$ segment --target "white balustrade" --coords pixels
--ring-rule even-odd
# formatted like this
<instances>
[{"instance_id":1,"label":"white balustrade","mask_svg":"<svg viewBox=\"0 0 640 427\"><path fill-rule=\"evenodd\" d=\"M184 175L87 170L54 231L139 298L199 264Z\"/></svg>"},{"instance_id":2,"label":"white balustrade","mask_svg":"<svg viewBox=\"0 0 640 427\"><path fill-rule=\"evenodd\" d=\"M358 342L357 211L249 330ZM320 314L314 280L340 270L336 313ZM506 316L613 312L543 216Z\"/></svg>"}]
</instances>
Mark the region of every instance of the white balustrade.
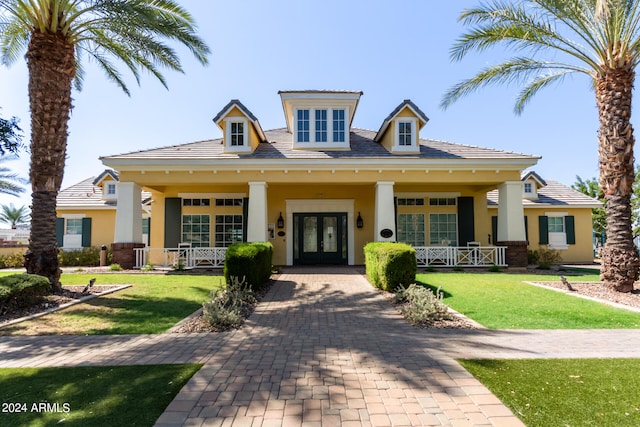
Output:
<instances>
[{"instance_id":1,"label":"white balustrade","mask_svg":"<svg viewBox=\"0 0 640 427\"><path fill-rule=\"evenodd\" d=\"M147 247L135 249L136 257L136 262L134 267L139 269L150 263L158 266L167 268L170 267L174 268L178 267L187 269L196 268L223 268L226 255L226 248L203 247L177 248L151 248Z\"/></svg>"},{"instance_id":2,"label":"white balustrade","mask_svg":"<svg viewBox=\"0 0 640 427\"><path fill-rule=\"evenodd\" d=\"M429 246L427 247L415 247L416 253L416 258L418 267L438 266L451 267L486 267L494 265L499 266L507 266L506 261L506 247L500 246L467 246L461 247L439 246Z\"/></svg>"}]
</instances>

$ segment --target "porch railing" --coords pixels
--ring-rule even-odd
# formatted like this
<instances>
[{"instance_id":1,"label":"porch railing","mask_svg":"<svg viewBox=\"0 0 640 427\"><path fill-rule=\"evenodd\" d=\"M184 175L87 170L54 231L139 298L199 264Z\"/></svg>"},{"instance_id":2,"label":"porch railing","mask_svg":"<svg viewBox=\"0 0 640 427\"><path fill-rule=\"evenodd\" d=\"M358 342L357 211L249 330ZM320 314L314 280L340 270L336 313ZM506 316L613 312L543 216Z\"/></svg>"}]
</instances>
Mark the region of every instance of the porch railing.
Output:
<instances>
[{"instance_id":1,"label":"porch railing","mask_svg":"<svg viewBox=\"0 0 640 427\"><path fill-rule=\"evenodd\" d=\"M418 267L438 266L449 267L486 267L494 265L501 266L506 266L506 246L488 246L484 247L478 246L457 247L441 246L430 246L428 247L415 247ZM151 248L147 247L135 249L136 258L134 267L139 269L150 263L156 266L169 267L175 267L180 266L187 269L194 268L223 268L226 254L226 248L205 247L201 248Z\"/></svg>"},{"instance_id":2,"label":"porch railing","mask_svg":"<svg viewBox=\"0 0 640 427\"><path fill-rule=\"evenodd\" d=\"M506 261L506 247L502 246L468 246L460 247L438 246L431 246L427 247L415 247L417 264L419 267L438 266L454 267L458 266L465 267L486 267L494 265L501 266L507 266Z\"/></svg>"},{"instance_id":3,"label":"porch railing","mask_svg":"<svg viewBox=\"0 0 640 427\"><path fill-rule=\"evenodd\" d=\"M223 268L226 254L226 248L211 247L183 248L151 248L148 247L135 249L135 268L139 269L150 263L156 266L169 267L176 267L180 266L187 269L196 268Z\"/></svg>"}]
</instances>

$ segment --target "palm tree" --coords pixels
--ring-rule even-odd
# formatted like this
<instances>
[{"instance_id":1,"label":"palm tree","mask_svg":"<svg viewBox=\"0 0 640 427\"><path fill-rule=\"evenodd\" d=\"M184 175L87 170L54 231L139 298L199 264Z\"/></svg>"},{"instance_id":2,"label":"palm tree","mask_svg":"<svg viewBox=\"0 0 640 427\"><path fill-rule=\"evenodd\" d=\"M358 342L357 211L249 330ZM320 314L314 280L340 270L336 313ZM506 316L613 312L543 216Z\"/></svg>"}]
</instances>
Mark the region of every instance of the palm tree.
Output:
<instances>
[{"instance_id":1,"label":"palm tree","mask_svg":"<svg viewBox=\"0 0 640 427\"><path fill-rule=\"evenodd\" d=\"M14 207L14 204L8 205L0 205L0 222L10 224L11 229L16 229L18 225L27 222L29 219L29 214L28 210L26 206L22 206L18 208Z\"/></svg>"},{"instance_id":2,"label":"palm tree","mask_svg":"<svg viewBox=\"0 0 640 427\"><path fill-rule=\"evenodd\" d=\"M73 83L80 90L83 74L82 61L86 56L100 66L108 77L129 95L128 88L112 60L120 60L139 83L140 71L148 71L167 87L160 68L182 71L178 54L166 43L172 41L185 45L202 65L207 63L208 46L196 35L193 17L173 0L0 0L0 57L4 64L11 64L20 59L25 51L29 74L29 95L31 115L31 159L30 178L32 186L32 225L28 252L24 255L27 272L42 275L49 278L55 290L60 290L56 238L55 233L56 199L63 177L70 110L72 106L71 91Z\"/></svg>"},{"instance_id":3,"label":"palm tree","mask_svg":"<svg viewBox=\"0 0 640 427\"><path fill-rule=\"evenodd\" d=\"M523 0L509 1L493 0L476 7L464 10L459 18L470 29L460 37L451 49L452 60L460 60L472 51L482 52L491 47L504 46L515 51L514 56L496 65L488 67L474 76L455 85L444 95L441 105L445 108L461 97L488 85L516 83L522 85L514 109L518 114L538 91L575 73L586 75L593 84L599 116L599 157L600 173L599 182L604 194L607 218L607 242L603 249L601 281L619 291L629 292L638 278L640 261L633 243L630 201L634 179L633 128L630 122L632 94L636 67L640 58L640 0Z\"/></svg>"},{"instance_id":4,"label":"palm tree","mask_svg":"<svg viewBox=\"0 0 640 427\"><path fill-rule=\"evenodd\" d=\"M26 190L21 185L29 184L27 180L21 177L16 173L12 172L9 168L0 165L0 194L6 194L14 196L18 196ZM6 161L15 159L15 156L6 156L4 157L0 156L0 164Z\"/></svg>"}]
</instances>

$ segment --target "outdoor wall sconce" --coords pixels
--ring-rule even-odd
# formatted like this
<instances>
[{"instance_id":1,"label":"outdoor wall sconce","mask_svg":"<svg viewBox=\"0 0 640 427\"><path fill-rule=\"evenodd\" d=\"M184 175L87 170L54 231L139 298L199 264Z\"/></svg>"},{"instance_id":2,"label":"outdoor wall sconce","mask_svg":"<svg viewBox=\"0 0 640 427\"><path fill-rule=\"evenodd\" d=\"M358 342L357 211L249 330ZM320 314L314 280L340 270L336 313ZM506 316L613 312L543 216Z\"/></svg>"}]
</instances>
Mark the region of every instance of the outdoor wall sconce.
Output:
<instances>
[{"instance_id":1,"label":"outdoor wall sconce","mask_svg":"<svg viewBox=\"0 0 640 427\"><path fill-rule=\"evenodd\" d=\"M363 228L363 220L361 216L360 211L356 220L356 224L357 228Z\"/></svg>"},{"instance_id":2,"label":"outdoor wall sconce","mask_svg":"<svg viewBox=\"0 0 640 427\"><path fill-rule=\"evenodd\" d=\"M284 228L284 220L280 212L279 216L277 220L277 228L281 229Z\"/></svg>"}]
</instances>

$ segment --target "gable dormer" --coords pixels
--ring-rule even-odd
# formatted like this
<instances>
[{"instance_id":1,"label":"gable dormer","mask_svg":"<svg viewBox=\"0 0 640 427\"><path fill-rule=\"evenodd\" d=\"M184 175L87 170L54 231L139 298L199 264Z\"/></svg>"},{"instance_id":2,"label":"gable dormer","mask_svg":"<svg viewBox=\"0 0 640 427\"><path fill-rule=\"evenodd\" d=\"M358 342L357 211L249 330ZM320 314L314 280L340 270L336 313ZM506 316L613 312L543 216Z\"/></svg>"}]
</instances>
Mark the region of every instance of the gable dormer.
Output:
<instances>
[{"instance_id":1,"label":"gable dormer","mask_svg":"<svg viewBox=\"0 0 640 427\"><path fill-rule=\"evenodd\" d=\"M281 98L288 132L293 134L292 149L350 149L350 130L354 115L362 92L348 91L278 91Z\"/></svg>"},{"instance_id":2,"label":"gable dormer","mask_svg":"<svg viewBox=\"0 0 640 427\"><path fill-rule=\"evenodd\" d=\"M93 185L102 189L102 199L107 200L117 200L117 193L118 173L113 170L107 169L94 179Z\"/></svg>"},{"instance_id":3,"label":"gable dormer","mask_svg":"<svg viewBox=\"0 0 640 427\"><path fill-rule=\"evenodd\" d=\"M257 147L260 142L266 142L266 138L262 129L256 117L238 100L231 100L213 119L214 123L219 126L223 133L224 153L248 154L253 152Z\"/></svg>"},{"instance_id":4,"label":"gable dormer","mask_svg":"<svg viewBox=\"0 0 640 427\"><path fill-rule=\"evenodd\" d=\"M410 100L405 100L384 120L380 129L374 138L375 141L381 143L390 153L405 154L420 153L419 132L429 120L427 116Z\"/></svg>"},{"instance_id":5,"label":"gable dormer","mask_svg":"<svg viewBox=\"0 0 640 427\"><path fill-rule=\"evenodd\" d=\"M538 189L546 186L547 184L536 172L530 171L522 177L523 185L523 198L531 200L538 200Z\"/></svg>"}]
</instances>

